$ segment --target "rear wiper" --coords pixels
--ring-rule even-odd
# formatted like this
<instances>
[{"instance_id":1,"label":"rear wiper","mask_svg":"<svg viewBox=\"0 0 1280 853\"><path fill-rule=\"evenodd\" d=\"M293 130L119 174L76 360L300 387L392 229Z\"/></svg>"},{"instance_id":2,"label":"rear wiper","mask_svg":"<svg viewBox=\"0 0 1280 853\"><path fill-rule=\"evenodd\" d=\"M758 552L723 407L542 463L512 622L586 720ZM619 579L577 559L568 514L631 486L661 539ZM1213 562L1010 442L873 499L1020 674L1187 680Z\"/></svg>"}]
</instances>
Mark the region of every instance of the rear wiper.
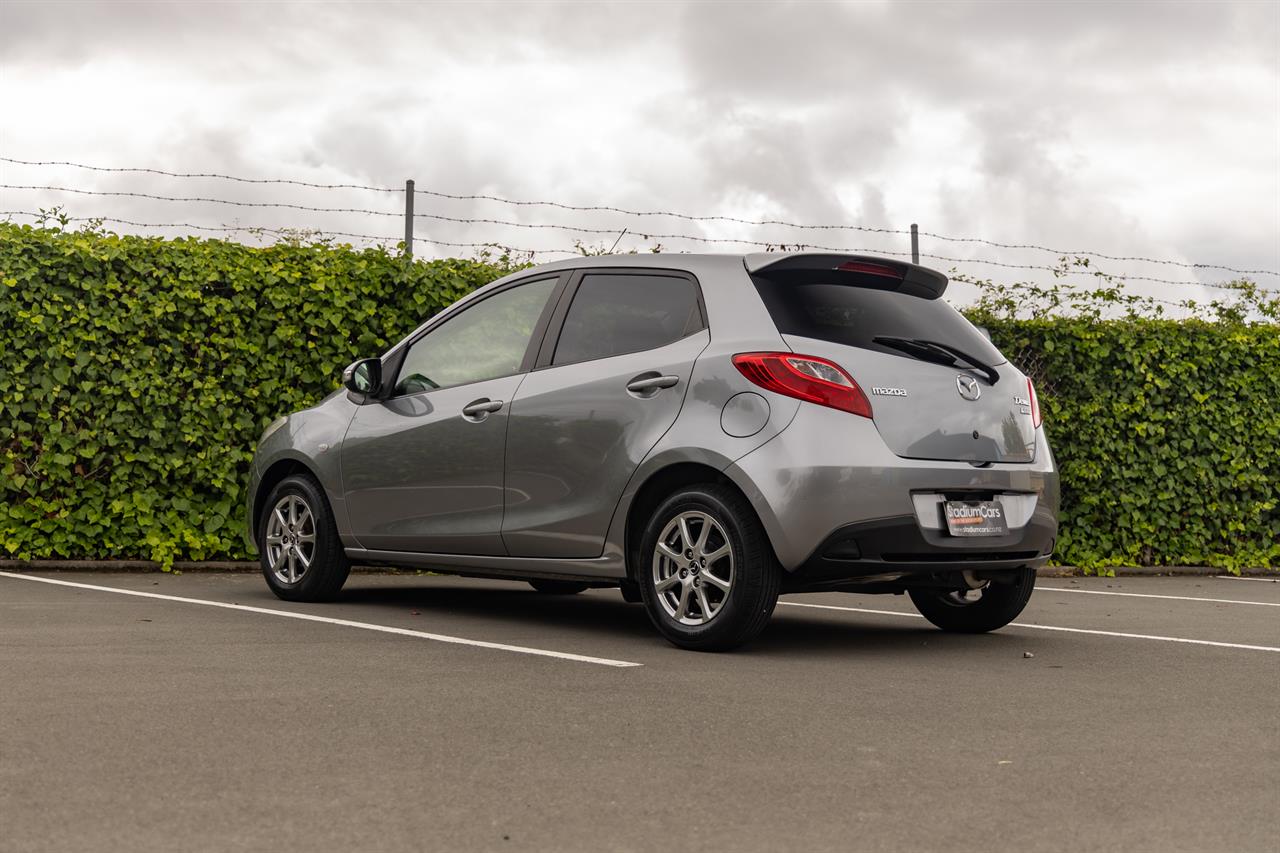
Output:
<instances>
[{"instance_id":1,"label":"rear wiper","mask_svg":"<svg viewBox=\"0 0 1280 853\"><path fill-rule=\"evenodd\" d=\"M873 342L893 348L927 361L945 365L952 365L957 361L954 356L944 351L919 343L912 339L883 336L877 336L873 338Z\"/></svg>"},{"instance_id":2,"label":"rear wiper","mask_svg":"<svg viewBox=\"0 0 1280 853\"><path fill-rule=\"evenodd\" d=\"M999 375L995 368L979 359L951 345L931 340L915 338L903 338L891 336L875 336L873 342L898 349L944 364L954 364L957 358L961 359L987 378L989 385L995 385L999 379ZM926 353L931 354L935 358L927 358Z\"/></svg>"}]
</instances>

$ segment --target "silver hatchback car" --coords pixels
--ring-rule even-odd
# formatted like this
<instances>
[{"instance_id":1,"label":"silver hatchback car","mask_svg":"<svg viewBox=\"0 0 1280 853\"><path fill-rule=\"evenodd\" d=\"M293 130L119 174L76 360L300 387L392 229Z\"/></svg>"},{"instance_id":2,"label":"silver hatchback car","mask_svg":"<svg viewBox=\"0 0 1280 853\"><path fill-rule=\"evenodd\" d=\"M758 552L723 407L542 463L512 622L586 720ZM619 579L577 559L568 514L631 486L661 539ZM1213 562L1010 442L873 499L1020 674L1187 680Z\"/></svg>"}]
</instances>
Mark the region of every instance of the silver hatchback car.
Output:
<instances>
[{"instance_id":1,"label":"silver hatchback car","mask_svg":"<svg viewBox=\"0 0 1280 853\"><path fill-rule=\"evenodd\" d=\"M249 534L272 592L289 601L336 597L353 563L422 568L468 576L525 580L543 594L571 594L593 587L619 587L629 601L642 602L658 632L681 647L711 651L736 647L764 629L780 593L840 590L867 593L907 593L924 616L945 631L981 632L999 628L1019 615L1034 588L1035 570L1050 558L1057 530L1058 478L1031 382L942 297L947 277L923 267L874 257L809 253L582 257L523 270L479 289L432 318L380 357L357 361L344 371L343 387L314 407L274 421L261 436L248 490Z\"/></svg>"}]
</instances>

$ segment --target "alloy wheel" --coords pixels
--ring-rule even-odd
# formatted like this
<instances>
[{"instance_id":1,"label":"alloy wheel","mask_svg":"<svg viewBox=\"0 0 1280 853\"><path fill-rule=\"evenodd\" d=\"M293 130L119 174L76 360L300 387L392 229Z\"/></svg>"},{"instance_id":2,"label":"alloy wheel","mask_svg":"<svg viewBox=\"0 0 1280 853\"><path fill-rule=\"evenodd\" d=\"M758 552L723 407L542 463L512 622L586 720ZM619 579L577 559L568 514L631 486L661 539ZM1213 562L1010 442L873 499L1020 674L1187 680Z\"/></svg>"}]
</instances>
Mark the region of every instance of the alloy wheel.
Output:
<instances>
[{"instance_id":1,"label":"alloy wheel","mask_svg":"<svg viewBox=\"0 0 1280 853\"><path fill-rule=\"evenodd\" d=\"M316 540L316 527L313 513L305 500L297 494L286 494L277 502L268 519L265 538L267 561L275 579L284 584L296 584L305 576L315 558Z\"/></svg>"},{"instance_id":2,"label":"alloy wheel","mask_svg":"<svg viewBox=\"0 0 1280 853\"><path fill-rule=\"evenodd\" d=\"M667 523L657 541L652 560L652 579L658 600L667 615L684 625L697 626L707 624L720 613L728 599L734 579L734 559L732 546L722 526L707 513L699 511L684 511Z\"/></svg>"}]
</instances>

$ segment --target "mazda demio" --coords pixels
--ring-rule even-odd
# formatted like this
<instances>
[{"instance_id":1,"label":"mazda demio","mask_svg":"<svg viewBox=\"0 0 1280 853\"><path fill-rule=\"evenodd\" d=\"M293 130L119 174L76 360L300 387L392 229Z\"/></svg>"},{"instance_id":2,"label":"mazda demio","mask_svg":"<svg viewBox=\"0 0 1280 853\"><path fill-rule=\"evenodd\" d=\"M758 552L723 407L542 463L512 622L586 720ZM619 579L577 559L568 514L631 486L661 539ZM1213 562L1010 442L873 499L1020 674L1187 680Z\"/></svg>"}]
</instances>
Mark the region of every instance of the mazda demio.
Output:
<instances>
[{"instance_id":1,"label":"mazda demio","mask_svg":"<svg viewBox=\"0 0 1280 853\"><path fill-rule=\"evenodd\" d=\"M852 254L742 254L582 257L526 269L480 288L430 319L382 355L357 361L344 371L340 388L314 407L278 419L261 436L248 487L249 535L271 590L282 599L312 601L335 598L354 564L414 567L467 576L525 580L543 594L571 594L595 587L619 587L628 601L642 602L656 630L681 648L718 651L742 644L764 629L782 592L906 593L924 616L943 631L982 632L1000 628L1021 613L1055 544L1059 484L1033 385L982 333L942 299L948 278L918 265Z\"/></svg>"}]
</instances>

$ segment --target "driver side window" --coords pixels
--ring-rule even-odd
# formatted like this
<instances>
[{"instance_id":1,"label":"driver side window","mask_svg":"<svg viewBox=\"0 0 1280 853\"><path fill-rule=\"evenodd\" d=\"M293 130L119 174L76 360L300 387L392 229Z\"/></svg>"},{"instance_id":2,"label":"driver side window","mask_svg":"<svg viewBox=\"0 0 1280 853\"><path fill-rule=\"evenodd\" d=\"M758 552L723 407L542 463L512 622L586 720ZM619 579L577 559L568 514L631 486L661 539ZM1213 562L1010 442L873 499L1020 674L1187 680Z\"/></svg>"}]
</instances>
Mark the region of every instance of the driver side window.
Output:
<instances>
[{"instance_id":1,"label":"driver side window","mask_svg":"<svg viewBox=\"0 0 1280 853\"><path fill-rule=\"evenodd\" d=\"M529 342L540 315L556 283L555 277L513 287L486 298L446 321L410 345L398 375L393 395L399 396L482 381L518 373Z\"/></svg>"}]
</instances>

